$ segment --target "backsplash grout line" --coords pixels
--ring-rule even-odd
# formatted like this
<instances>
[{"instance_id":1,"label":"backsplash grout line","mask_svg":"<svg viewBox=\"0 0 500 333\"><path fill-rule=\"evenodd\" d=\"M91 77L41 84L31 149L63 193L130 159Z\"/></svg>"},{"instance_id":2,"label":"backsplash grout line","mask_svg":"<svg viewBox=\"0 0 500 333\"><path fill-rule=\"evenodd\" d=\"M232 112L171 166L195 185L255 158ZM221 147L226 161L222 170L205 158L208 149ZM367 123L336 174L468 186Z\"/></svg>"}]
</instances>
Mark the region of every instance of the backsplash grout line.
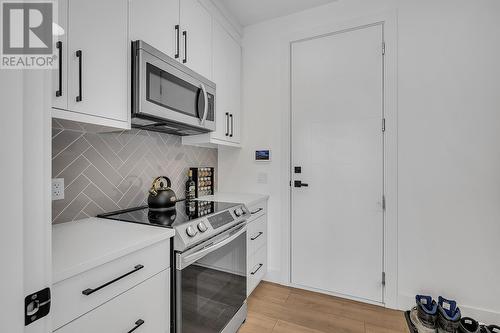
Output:
<instances>
[{"instance_id":1,"label":"backsplash grout line","mask_svg":"<svg viewBox=\"0 0 500 333\"><path fill-rule=\"evenodd\" d=\"M83 157L85 158L84 154L89 148L88 148L84 151L78 156L67 166L58 173L54 178L57 178L63 174L66 169L70 168L74 161L78 160L78 158ZM62 151L60 152L63 153L66 149ZM74 178L76 179L79 177Z\"/></svg>"}]
</instances>

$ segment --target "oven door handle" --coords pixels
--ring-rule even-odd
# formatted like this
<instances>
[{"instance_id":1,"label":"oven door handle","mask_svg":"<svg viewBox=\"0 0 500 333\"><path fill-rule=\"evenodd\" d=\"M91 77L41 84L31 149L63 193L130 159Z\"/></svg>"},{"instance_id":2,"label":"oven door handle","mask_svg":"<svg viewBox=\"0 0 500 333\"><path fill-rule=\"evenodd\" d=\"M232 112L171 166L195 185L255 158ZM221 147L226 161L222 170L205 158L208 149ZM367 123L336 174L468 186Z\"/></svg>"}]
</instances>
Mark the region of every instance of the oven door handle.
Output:
<instances>
[{"instance_id":1,"label":"oven door handle","mask_svg":"<svg viewBox=\"0 0 500 333\"><path fill-rule=\"evenodd\" d=\"M203 115L201 119L201 125L204 125L205 122L207 117L208 107L208 97L205 85L202 83L200 86L203 94L204 102L204 110Z\"/></svg>"},{"instance_id":2,"label":"oven door handle","mask_svg":"<svg viewBox=\"0 0 500 333\"><path fill-rule=\"evenodd\" d=\"M178 257L181 259L177 262L177 270L181 270L185 268L210 253L218 249L219 249L228 244L246 232L246 225L236 229L238 231L232 233L230 236L219 242L202 249L192 254L190 254L184 257L182 254Z\"/></svg>"}]
</instances>

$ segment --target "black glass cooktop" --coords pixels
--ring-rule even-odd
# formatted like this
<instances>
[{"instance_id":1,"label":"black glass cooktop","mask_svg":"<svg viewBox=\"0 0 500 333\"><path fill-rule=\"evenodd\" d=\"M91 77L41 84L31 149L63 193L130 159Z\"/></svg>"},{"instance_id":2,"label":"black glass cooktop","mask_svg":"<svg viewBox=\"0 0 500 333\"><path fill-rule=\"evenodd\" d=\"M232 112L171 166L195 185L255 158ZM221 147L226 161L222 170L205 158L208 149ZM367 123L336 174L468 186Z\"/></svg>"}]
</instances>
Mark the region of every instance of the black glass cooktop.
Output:
<instances>
[{"instance_id":1,"label":"black glass cooktop","mask_svg":"<svg viewBox=\"0 0 500 333\"><path fill-rule=\"evenodd\" d=\"M238 205L237 203L231 203L207 201L199 201L189 202L182 200L177 202L175 206L170 209L162 211L155 211L149 210L148 206L144 206L98 215L97 217L135 223L159 226L160 227L168 227L170 228L201 217L217 213Z\"/></svg>"}]
</instances>

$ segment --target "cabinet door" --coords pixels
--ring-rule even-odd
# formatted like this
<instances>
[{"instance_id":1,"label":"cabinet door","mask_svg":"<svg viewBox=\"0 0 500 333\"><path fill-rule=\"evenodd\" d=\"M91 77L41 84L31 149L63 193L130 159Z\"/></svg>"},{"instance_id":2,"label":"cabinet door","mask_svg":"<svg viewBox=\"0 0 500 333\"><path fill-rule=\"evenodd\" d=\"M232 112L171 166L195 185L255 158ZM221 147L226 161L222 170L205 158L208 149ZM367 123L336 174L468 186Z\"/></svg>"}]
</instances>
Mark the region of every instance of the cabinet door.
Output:
<instances>
[{"instance_id":1,"label":"cabinet door","mask_svg":"<svg viewBox=\"0 0 500 333\"><path fill-rule=\"evenodd\" d=\"M230 97L229 102L231 113L233 117L231 125L231 141L237 143L241 142L241 66L241 47L235 40L231 38L228 47L229 58L228 63L228 78L230 85Z\"/></svg>"},{"instance_id":2,"label":"cabinet door","mask_svg":"<svg viewBox=\"0 0 500 333\"><path fill-rule=\"evenodd\" d=\"M180 6L180 21L182 29L181 43L182 55L182 62L193 70L209 79L212 79L212 15L196 0L182 0Z\"/></svg>"},{"instance_id":3,"label":"cabinet door","mask_svg":"<svg viewBox=\"0 0 500 333\"><path fill-rule=\"evenodd\" d=\"M176 27L179 23L179 0L130 0L130 36L131 40L142 40L163 52L173 58L180 58L180 30L178 36Z\"/></svg>"},{"instance_id":4,"label":"cabinet door","mask_svg":"<svg viewBox=\"0 0 500 333\"><path fill-rule=\"evenodd\" d=\"M51 92L52 100L52 106L55 108L64 109L68 109L68 92L67 87L68 71L67 73L68 65L68 0L59 0L57 4L58 14L55 20L56 25L54 32L54 50L56 50L57 58L57 67L53 70L52 79L52 88Z\"/></svg>"},{"instance_id":5,"label":"cabinet door","mask_svg":"<svg viewBox=\"0 0 500 333\"><path fill-rule=\"evenodd\" d=\"M227 50L230 37L229 35L218 22L214 21L213 30L213 80L216 84L216 116L217 122L216 127L216 131L212 134L214 138L222 140L229 141L230 124L229 123L230 105L229 101L230 97L230 86L228 74L228 60L229 58Z\"/></svg>"},{"instance_id":6,"label":"cabinet door","mask_svg":"<svg viewBox=\"0 0 500 333\"><path fill-rule=\"evenodd\" d=\"M130 44L128 38L128 0L69 0L69 42L69 53L68 98L69 110L80 113L126 122L129 117L128 111L129 71ZM81 57L76 56L80 53Z\"/></svg>"},{"instance_id":7,"label":"cabinet door","mask_svg":"<svg viewBox=\"0 0 500 333\"><path fill-rule=\"evenodd\" d=\"M214 22L213 35L213 79L217 86L216 106L217 116L217 127L216 132L212 134L214 138L221 140L240 143L240 94L241 74L240 70L241 64L241 50L240 46L222 26L218 22Z\"/></svg>"},{"instance_id":8,"label":"cabinet door","mask_svg":"<svg viewBox=\"0 0 500 333\"><path fill-rule=\"evenodd\" d=\"M169 269L158 274L99 307L93 310L58 330L58 333L113 332L130 332L137 326L137 332L146 333L158 333L169 332L170 305L169 280Z\"/></svg>"}]
</instances>

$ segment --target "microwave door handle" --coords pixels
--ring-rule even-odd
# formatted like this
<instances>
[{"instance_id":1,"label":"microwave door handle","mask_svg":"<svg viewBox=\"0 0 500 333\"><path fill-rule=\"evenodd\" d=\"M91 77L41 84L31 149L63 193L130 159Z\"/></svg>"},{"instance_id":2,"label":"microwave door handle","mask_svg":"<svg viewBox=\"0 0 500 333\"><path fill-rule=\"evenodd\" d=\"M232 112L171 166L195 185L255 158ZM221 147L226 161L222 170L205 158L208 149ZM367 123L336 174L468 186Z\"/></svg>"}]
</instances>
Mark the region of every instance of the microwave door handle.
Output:
<instances>
[{"instance_id":1,"label":"microwave door handle","mask_svg":"<svg viewBox=\"0 0 500 333\"><path fill-rule=\"evenodd\" d=\"M192 254L186 256L180 255L180 259L177 264L177 270L181 270L214 251L221 248L234 240L241 235L246 232L245 226L241 226L239 230L227 238L217 243L202 249Z\"/></svg>"},{"instance_id":2,"label":"microwave door handle","mask_svg":"<svg viewBox=\"0 0 500 333\"><path fill-rule=\"evenodd\" d=\"M201 125L204 125L205 122L207 117L208 107L208 97L206 89L204 84L200 84L201 89L202 89L204 101L204 110L203 115L201 119Z\"/></svg>"}]
</instances>

